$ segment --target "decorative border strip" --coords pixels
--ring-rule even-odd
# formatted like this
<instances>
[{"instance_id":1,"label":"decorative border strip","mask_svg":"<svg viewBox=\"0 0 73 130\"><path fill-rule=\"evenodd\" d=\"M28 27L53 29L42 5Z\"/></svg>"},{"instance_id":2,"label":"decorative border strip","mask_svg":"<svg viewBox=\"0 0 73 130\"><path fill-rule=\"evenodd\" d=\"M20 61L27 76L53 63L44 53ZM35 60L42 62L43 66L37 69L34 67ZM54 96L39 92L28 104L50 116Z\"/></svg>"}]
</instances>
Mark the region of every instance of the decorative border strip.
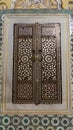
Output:
<instances>
[{"instance_id":1,"label":"decorative border strip","mask_svg":"<svg viewBox=\"0 0 73 130\"><path fill-rule=\"evenodd\" d=\"M12 116L7 115L5 116L0 116L0 130L73 130L73 118L72 116L68 116L64 115L65 116L59 115L53 115L55 116L51 115L47 115L41 116L42 115L36 116L37 115L29 116L27 115L23 116L25 115L21 116L16 115Z\"/></svg>"},{"instance_id":2,"label":"decorative border strip","mask_svg":"<svg viewBox=\"0 0 73 130\"><path fill-rule=\"evenodd\" d=\"M72 101L72 104L71 102L72 106L72 111L73 109L73 16L71 14L70 19L70 46L71 46L70 50L71 54L70 52L71 65L70 64L71 70L71 78L70 76L71 80L71 95L72 99L71 97Z\"/></svg>"},{"instance_id":3,"label":"decorative border strip","mask_svg":"<svg viewBox=\"0 0 73 130\"><path fill-rule=\"evenodd\" d=\"M3 50L2 52L3 48L3 15L0 20L0 113L1 111L1 107L2 109L1 103L2 105L1 101L2 103L2 72L3 74L2 69L2 64L3 60L2 62L3 58L2 59L3 55Z\"/></svg>"}]
</instances>

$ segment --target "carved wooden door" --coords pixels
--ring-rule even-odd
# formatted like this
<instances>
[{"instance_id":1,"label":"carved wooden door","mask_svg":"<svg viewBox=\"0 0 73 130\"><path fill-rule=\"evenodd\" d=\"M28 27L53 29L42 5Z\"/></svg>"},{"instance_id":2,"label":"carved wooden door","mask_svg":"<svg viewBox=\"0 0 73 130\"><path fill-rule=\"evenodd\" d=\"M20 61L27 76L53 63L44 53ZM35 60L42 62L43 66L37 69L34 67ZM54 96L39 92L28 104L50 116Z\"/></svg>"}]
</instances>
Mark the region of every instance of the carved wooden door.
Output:
<instances>
[{"instance_id":1,"label":"carved wooden door","mask_svg":"<svg viewBox=\"0 0 73 130\"><path fill-rule=\"evenodd\" d=\"M25 104L51 104L62 103L62 89L61 62L61 35L60 24L56 23L42 24L36 23L34 24L15 24L14 27L14 43L13 52L14 50L13 57L13 85L12 90L13 88L12 95L12 102L18 104L16 103Z\"/></svg>"}]
</instances>

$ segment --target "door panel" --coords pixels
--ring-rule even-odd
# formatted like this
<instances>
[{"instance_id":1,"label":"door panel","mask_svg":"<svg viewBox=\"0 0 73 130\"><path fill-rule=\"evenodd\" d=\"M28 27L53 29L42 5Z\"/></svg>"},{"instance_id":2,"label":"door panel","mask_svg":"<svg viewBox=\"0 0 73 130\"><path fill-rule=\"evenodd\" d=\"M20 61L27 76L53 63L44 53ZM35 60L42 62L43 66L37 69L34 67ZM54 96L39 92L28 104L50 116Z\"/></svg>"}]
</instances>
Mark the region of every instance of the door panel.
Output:
<instances>
[{"instance_id":1,"label":"door panel","mask_svg":"<svg viewBox=\"0 0 73 130\"><path fill-rule=\"evenodd\" d=\"M14 46L13 65L13 96L12 94L13 99L12 102L15 103L25 103L25 104L29 103L39 104L43 104L47 103L48 104L57 103L61 103L62 101L62 89L61 66L61 51L60 32L60 24L51 24L53 23L47 24L40 24L36 23L34 24L15 24L14 27Z\"/></svg>"},{"instance_id":2,"label":"door panel","mask_svg":"<svg viewBox=\"0 0 73 130\"><path fill-rule=\"evenodd\" d=\"M61 54L60 49L61 48L60 41L60 25L58 24L49 24L47 25L42 25L41 27L42 33L41 37L42 51L42 68L41 73L42 79L41 83L42 81L41 92L41 102L44 103L61 103L61 60L58 59L60 59L59 55ZM58 68L60 68L59 72L58 73ZM59 75L59 80L58 78Z\"/></svg>"},{"instance_id":3,"label":"door panel","mask_svg":"<svg viewBox=\"0 0 73 130\"><path fill-rule=\"evenodd\" d=\"M33 51L32 53L33 47L33 27L32 25L26 26L28 25L15 25L14 28L14 36L15 34L14 43L14 54L13 59L14 57L13 66L13 103L30 103L34 102L34 94L33 90L34 92L33 85L33 63L32 59L33 57L32 55Z\"/></svg>"}]
</instances>

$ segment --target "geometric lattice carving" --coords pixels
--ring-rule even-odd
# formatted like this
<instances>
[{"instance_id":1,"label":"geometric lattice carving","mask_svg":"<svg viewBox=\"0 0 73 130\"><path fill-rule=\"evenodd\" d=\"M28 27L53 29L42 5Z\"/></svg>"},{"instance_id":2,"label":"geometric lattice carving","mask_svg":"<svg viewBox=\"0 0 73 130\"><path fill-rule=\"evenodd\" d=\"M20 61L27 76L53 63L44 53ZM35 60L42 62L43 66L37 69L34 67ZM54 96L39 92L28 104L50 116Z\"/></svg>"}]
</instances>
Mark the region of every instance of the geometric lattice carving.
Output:
<instances>
[{"instance_id":1,"label":"geometric lattice carving","mask_svg":"<svg viewBox=\"0 0 73 130\"><path fill-rule=\"evenodd\" d=\"M26 99L27 100L28 99L29 100L33 98L32 91L33 91L32 86L33 88L32 79L32 60L31 62L32 56L32 50L31 52L32 48L32 38L23 38L25 39L20 38L18 41L18 60L17 65L18 63L17 70L18 76L18 80L17 95L18 97L16 98L21 99ZM24 84L21 84L22 83Z\"/></svg>"},{"instance_id":2,"label":"geometric lattice carving","mask_svg":"<svg viewBox=\"0 0 73 130\"><path fill-rule=\"evenodd\" d=\"M31 103L33 99L33 80L32 65L33 67L32 62L32 43L33 45L32 41L33 43L32 38L32 28L24 26L26 27L22 28L24 27L20 27L16 28L15 32L16 32L18 28L18 34L16 34L17 36L16 35L17 40L14 45L14 75L13 79L15 77L16 79L14 80L17 80L12 83L14 84L13 87L14 85L13 90L14 90L13 97L13 103L22 103L26 101L27 101L28 104L28 100L30 104ZM16 95L15 93L16 91Z\"/></svg>"},{"instance_id":3,"label":"geometric lattice carving","mask_svg":"<svg viewBox=\"0 0 73 130\"><path fill-rule=\"evenodd\" d=\"M56 46L57 48L56 43L56 38L52 37L47 38L43 37L42 40L42 100L48 100L50 101L51 99L51 102L53 98L53 100L57 99L57 68L56 70L57 66L57 62L56 61L57 59Z\"/></svg>"},{"instance_id":4,"label":"geometric lattice carving","mask_svg":"<svg viewBox=\"0 0 73 130\"><path fill-rule=\"evenodd\" d=\"M53 81L56 82L57 80L57 68L56 70L57 66L56 59L57 59L56 46L56 39L52 37L53 38L42 38L42 80L45 81L51 81L49 82Z\"/></svg>"},{"instance_id":5,"label":"geometric lattice carving","mask_svg":"<svg viewBox=\"0 0 73 130\"><path fill-rule=\"evenodd\" d=\"M61 83L61 56L60 58L61 52L61 47L60 42L61 41L57 42L57 37L56 35L57 31L55 25L56 24L48 24L50 25L42 26L42 34L41 38L42 50L42 63L41 67L42 65L41 71L42 69L41 73L42 79L41 83L42 81L41 85L42 83L41 88L41 99L42 101L40 102L45 103L61 103L61 86L62 88L60 81ZM58 27L59 31L60 29L60 25L58 24L59 29ZM59 76L59 79L56 77ZM59 74L58 72L59 70Z\"/></svg>"},{"instance_id":6,"label":"geometric lattice carving","mask_svg":"<svg viewBox=\"0 0 73 130\"><path fill-rule=\"evenodd\" d=\"M23 38L25 39L20 38L19 40L18 38L18 54L17 52L18 56L18 70L17 68L18 74L18 81L27 80L32 82L32 38Z\"/></svg>"},{"instance_id":7,"label":"geometric lattice carving","mask_svg":"<svg viewBox=\"0 0 73 130\"><path fill-rule=\"evenodd\" d=\"M19 83L17 89L17 99L23 100L21 99L26 100L30 100L28 101L32 100L33 96L32 90L33 92L32 87L32 83L28 82L24 82L26 83L21 84L23 83Z\"/></svg>"},{"instance_id":8,"label":"geometric lattice carving","mask_svg":"<svg viewBox=\"0 0 73 130\"><path fill-rule=\"evenodd\" d=\"M46 25L35 23L37 24L16 24L14 27L14 34L15 38L14 43L14 51L13 74L13 103L33 103L37 104L54 103L61 103L62 101L62 87L61 68L61 53L60 34L60 24L51 24L53 23L47 24Z\"/></svg>"}]
</instances>

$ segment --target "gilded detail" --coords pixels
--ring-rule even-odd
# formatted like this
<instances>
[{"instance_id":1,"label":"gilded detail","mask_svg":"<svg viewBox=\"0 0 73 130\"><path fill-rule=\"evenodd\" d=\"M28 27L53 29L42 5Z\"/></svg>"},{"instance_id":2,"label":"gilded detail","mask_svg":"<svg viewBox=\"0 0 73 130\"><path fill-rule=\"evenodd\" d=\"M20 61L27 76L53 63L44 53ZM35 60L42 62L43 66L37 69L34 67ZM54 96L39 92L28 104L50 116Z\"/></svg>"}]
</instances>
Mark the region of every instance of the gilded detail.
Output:
<instances>
[{"instance_id":1,"label":"gilded detail","mask_svg":"<svg viewBox=\"0 0 73 130\"><path fill-rule=\"evenodd\" d=\"M7 6L5 2L2 2L2 0L0 0L0 9L7 9Z\"/></svg>"},{"instance_id":2,"label":"gilded detail","mask_svg":"<svg viewBox=\"0 0 73 130\"><path fill-rule=\"evenodd\" d=\"M12 3L11 8L50 8L50 9L54 8L55 9L56 8L61 9L62 7L62 1L60 0L14 0Z\"/></svg>"}]
</instances>

